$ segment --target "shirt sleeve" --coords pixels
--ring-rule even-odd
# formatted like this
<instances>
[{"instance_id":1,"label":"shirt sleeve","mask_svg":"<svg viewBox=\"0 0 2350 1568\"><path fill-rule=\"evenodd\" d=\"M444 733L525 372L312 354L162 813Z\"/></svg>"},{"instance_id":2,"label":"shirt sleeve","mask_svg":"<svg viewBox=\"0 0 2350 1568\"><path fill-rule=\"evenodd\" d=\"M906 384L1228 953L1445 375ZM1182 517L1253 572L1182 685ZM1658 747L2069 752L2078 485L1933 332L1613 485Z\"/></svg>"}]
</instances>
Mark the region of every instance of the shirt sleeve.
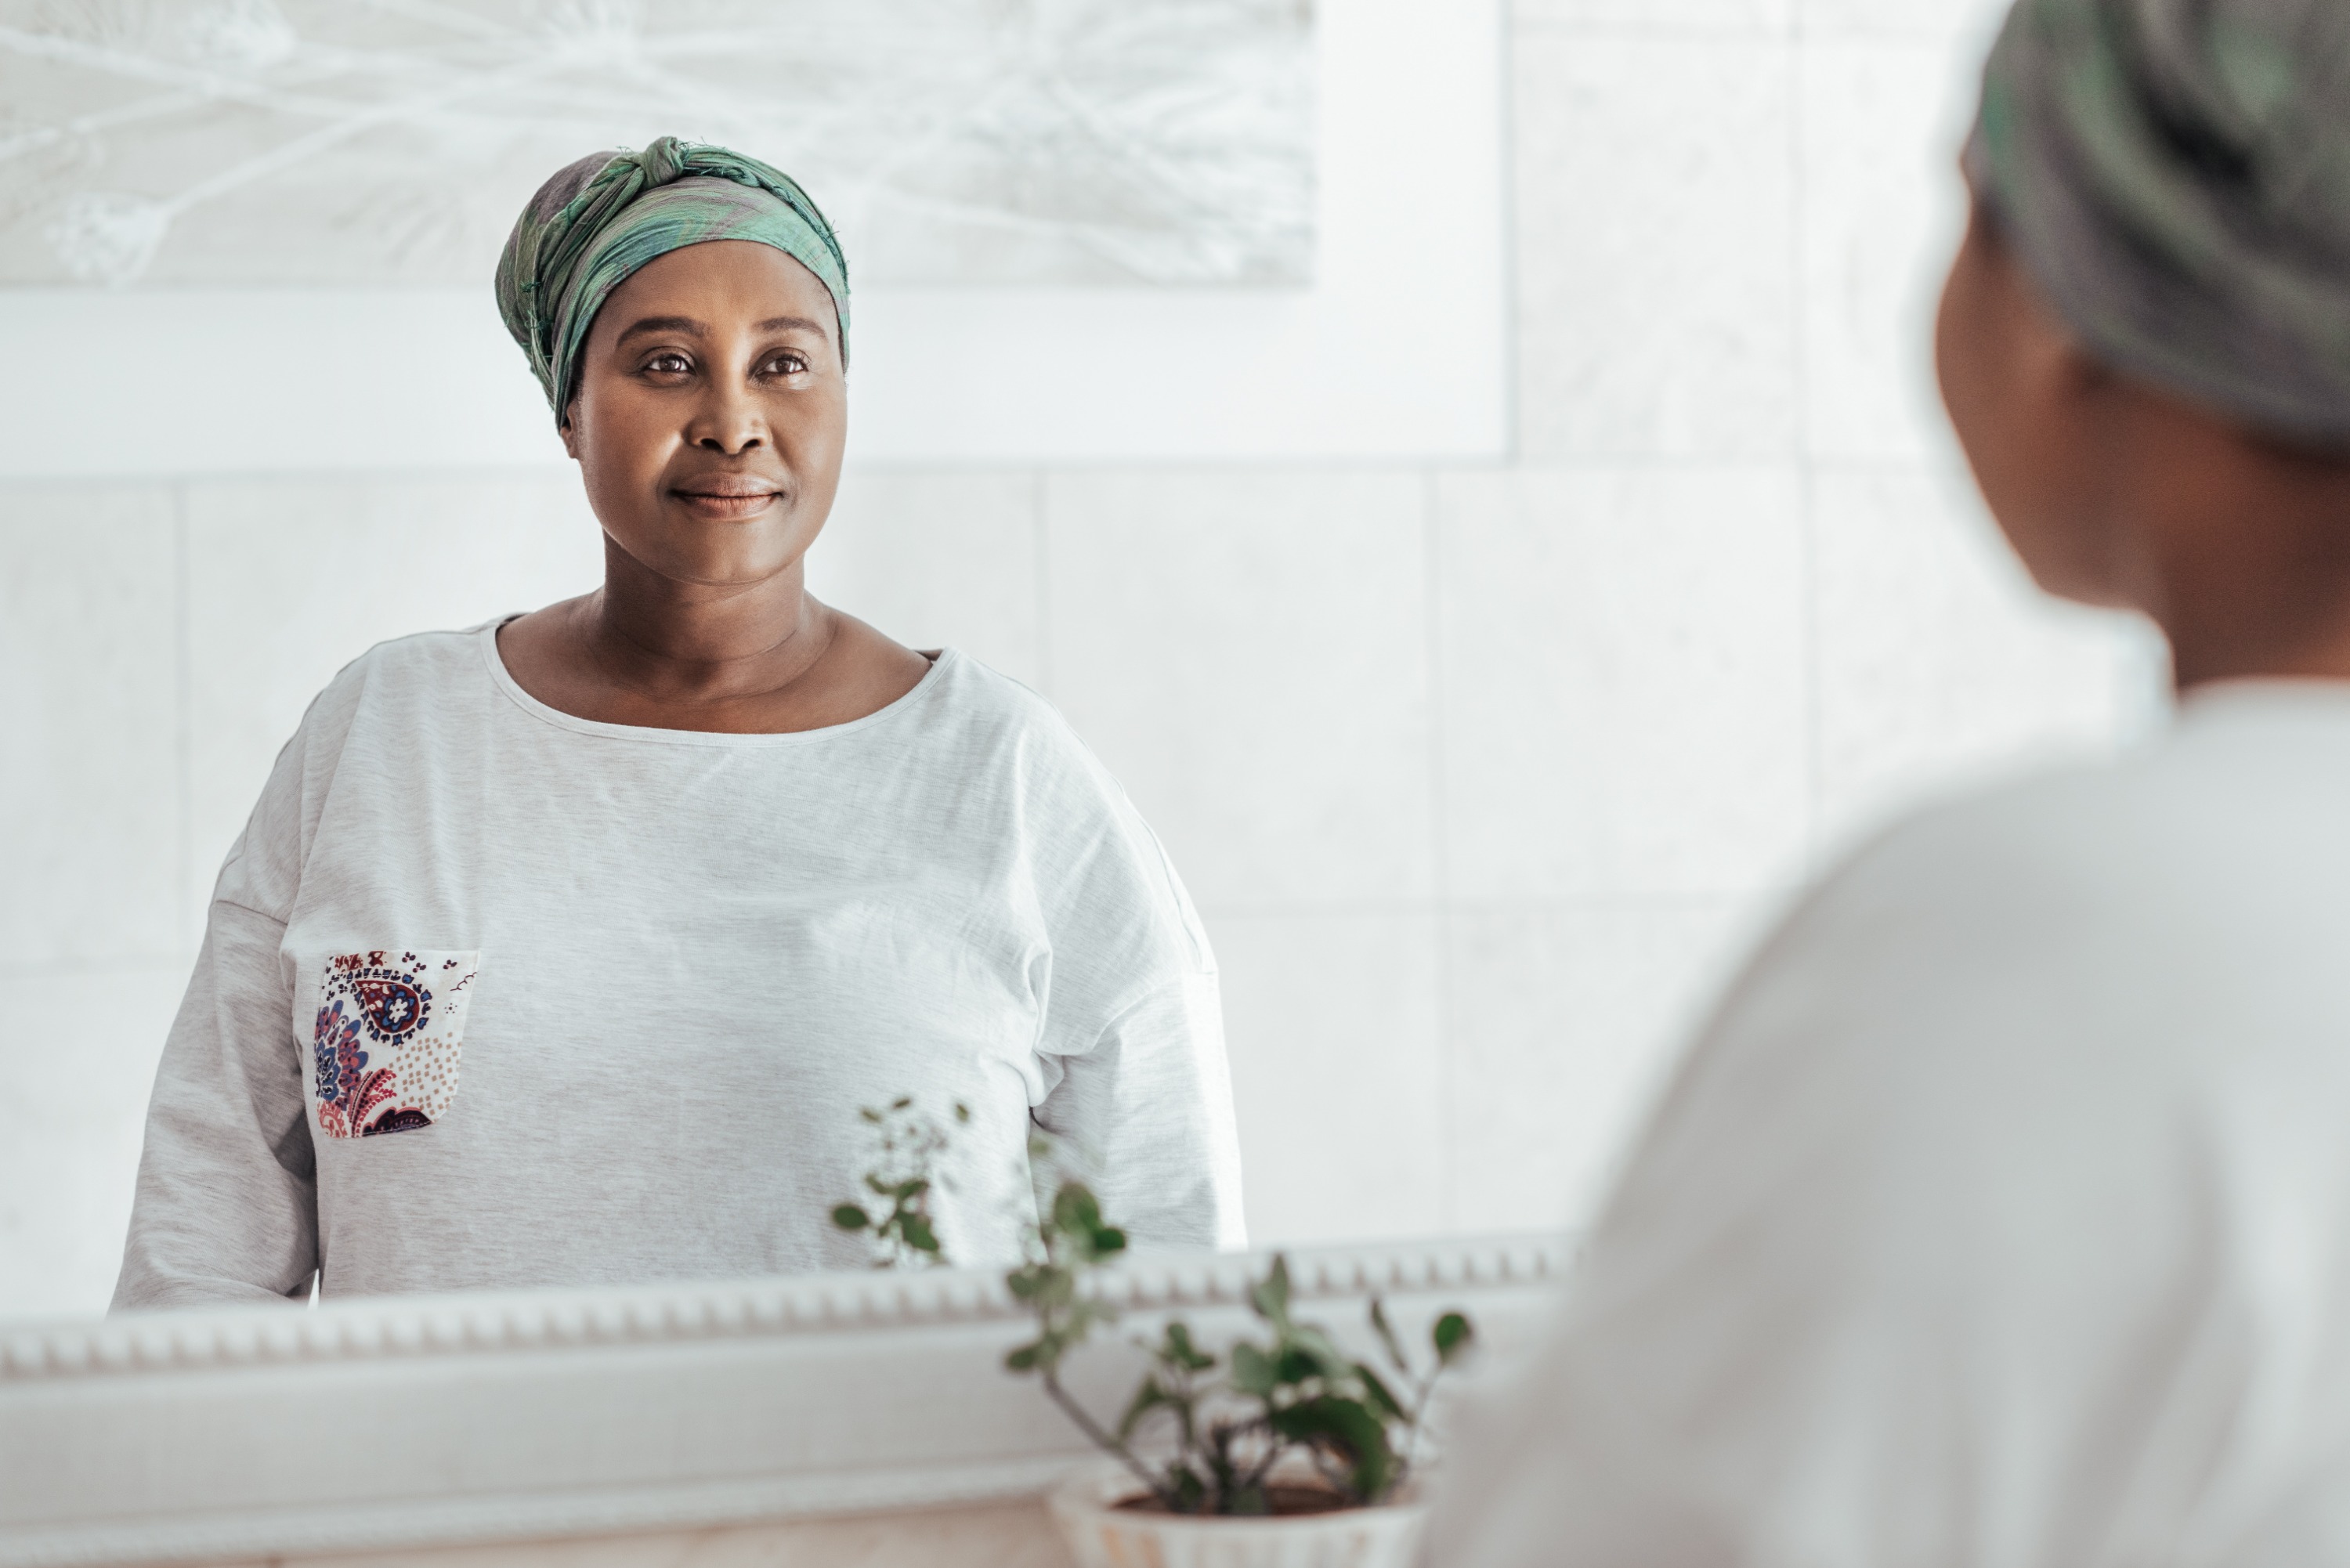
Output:
<instances>
[{"instance_id":1,"label":"shirt sleeve","mask_svg":"<svg viewBox=\"0 0 2350 1568\"><path fill-rule=\"evenodd\" d=\"M2122 895L2068 870L2066 846L1963 831L1924 831L1880 846L1828 885L1766 945L1680 1068L1578 1260L1550 1338L1511 1388L1471 1393L1432 1530L1436 1568L1648 1564L1900 1568L1904 1564L2174 1563L2212 1474L2254 1338L2223 1280L2232 1226L2227 1110L2195 1095L2169 1047L2194 977L2173 988Z\"/></svg>"},{"instance_id":2,"label":"shirt sleeve","mask_svg":"<svg viewBox=\"0 0 2350 1568\"><path fill-rule=\"evenodd\" d=\"M277 760L251 817L219 874L194 972L163 1049L151 1100L130 1223L112 1306L117 1311L306 1296L318 1262L315 1155L307 1117L301 1044L293 1033L292 977L281 949L305 857L365 676L363 660L346 670L314 702Z\"/></svg>"},{"instance_id":3,"label":"shirt sleeve","mask_svg":"<svg viewBox=\"0 0 2350 1568\"><path fill-rule=\"evenodd\" d=\"M1035 1047L1039 1086L1031 1115L1054 1145L1053 1167L1084 1177L1101 1200L1105 1216L1143 1247L1234 1249L1244 1245L1239 1147L1215 961L1201 922L1166 851L1123 791L1055 716L1041 728L1028 791L1034 893L1048 941L1038 971L1044 1002Z\"/></svg>"},{"instance_id":4,"label":"shirt sleeve","mask_svg":"<svg viewBox=\"0 0 2350 1568\"><path fill-rule=\"evenodd\" d=\"M1060 1078L1034 1118L1087 1177L1107 1216L1139 1246L1236 1249L1244 1245L1238 1146L1216 974L1211 970L1183 974L1138 1002L1109 1022L1087 1051L1060 1059Z\"/></svg>"},{"instance_id":5,"label":"shirt sleeve","mask_svg":"<svg viewBox=\"0 0 2350 1568\"><path fill-rule=\"evenodd\" d=\"M314 1153L307 1125L303 1087L289 1028L290 999L279 960L284 924L259 912L216 898L192 979L166 1044L149 1111L133 1212L113 1304L116 1311L305 1295L317 1263Z\"/></svg>"}]
</instances>

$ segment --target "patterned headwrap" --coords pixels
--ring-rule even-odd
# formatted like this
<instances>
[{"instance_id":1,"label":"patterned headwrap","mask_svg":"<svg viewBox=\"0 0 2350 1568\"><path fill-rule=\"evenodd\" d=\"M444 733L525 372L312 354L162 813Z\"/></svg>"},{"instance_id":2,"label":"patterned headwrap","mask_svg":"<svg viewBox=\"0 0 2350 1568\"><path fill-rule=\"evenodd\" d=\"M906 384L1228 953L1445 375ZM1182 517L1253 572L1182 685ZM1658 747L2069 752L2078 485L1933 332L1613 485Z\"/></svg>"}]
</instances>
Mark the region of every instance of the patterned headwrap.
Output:
<instances>
[{"instance_id":1,"label":"patterned headwrap","mask_svg":"<svg viewBox=\"0 0 2350 1568\"><path fill-rule=\"evenodd\" d=\"M2330 448L2350 447L2350 5L2342 0L2017 0L1987 65L1981 115L1965 155L1970 180L2011 246L2061 318L2106 362L2273 434Z\"/></svg>"},{"instance_id":2,"label":"patterned headwrap","mask_svg":"<svg viewBox=\"0 0 2350 1568\"><path fill-rule=\"evenodd\" d=\"M770 244L798 260L827 286L835 306L844 366L849 313L847 264L831 227L795 181L764 162L729 151L662 137L639 153L597 153L567 166L547 181L525 207L501 254L494 286L507 329L524 349L560 424L575 388L577 359L598 308L625 278L658 256L697 243L739 239Z\"/></svg>"}]
</instances>

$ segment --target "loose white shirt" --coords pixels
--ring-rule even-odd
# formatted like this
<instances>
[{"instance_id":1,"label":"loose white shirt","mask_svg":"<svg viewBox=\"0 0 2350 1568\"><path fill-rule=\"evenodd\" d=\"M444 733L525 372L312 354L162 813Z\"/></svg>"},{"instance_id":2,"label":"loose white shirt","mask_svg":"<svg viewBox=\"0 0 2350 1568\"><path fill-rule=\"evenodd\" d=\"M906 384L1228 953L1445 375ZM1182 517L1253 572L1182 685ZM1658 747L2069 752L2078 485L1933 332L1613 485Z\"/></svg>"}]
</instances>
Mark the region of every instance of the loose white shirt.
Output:
<instances>
[{"instance_id":1,"label":"loose white shirt","mask_svg":"<svg viewBox=\"0 0 2350 1568\"><path fill-rule=\"evenodd\" d=\"M1041 698L950 649L906 696L860 721L800 733L722 734L594 723L538 703L506 673L492 626L387 642L347 668L311 706L220 876L197 968L160 1065L117 1307L303 1294L316 1268L328 1294L734 1277L864 1264L871 1251L828 1218L882 1161L862 1111L908 1096L950 1135L932 1211L951 1262L1009 1262L1035 1213L1029 1139L1042 1128L1141 1244L1229 1246L1241 1242L1238 1156L1213 961L1201 925L1160 846L1117 784Z\"/></svg>"},{"instance_id":2,"label":"loose white shirt","mask_svg":"<svg viewBox=\"0 0 2350 1568\"><path fill-rule=\"evenodd\" d=\"M2350 685L2263 681L2194 694L2166 740L2120 764L2037 780L1929 813L1887 835L1820 886L1763 947L1678 1072L1570 1278L1555 1337L1523 1377L1470 1413L1435 1528L1435 1567L1906 1568L1919 1565L2306 1568L2350 1562Z\"/></svg>"}]
</instances>

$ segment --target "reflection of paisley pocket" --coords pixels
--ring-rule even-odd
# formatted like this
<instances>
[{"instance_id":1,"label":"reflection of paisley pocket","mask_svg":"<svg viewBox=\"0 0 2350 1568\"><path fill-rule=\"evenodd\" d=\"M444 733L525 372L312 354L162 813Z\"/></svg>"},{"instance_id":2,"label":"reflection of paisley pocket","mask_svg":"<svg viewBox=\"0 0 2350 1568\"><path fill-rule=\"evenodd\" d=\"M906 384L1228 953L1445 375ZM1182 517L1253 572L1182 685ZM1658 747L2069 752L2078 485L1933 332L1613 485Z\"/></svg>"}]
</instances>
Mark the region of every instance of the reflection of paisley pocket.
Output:
<instances>
[{"instance_id":1,"label":"reflection of paisley pocket","mask_svg":"<svg viewBox=\"0 0 2350 1568\"><path fill-rule=\"evenodd\" d=\"M360 1137L426 1127L443 1116L457 1089L463 1026L481 955L476 951L378 950L328 955L320 979L312 1048L319 1127L331 1138Z\"/></svg>"}]
</instances>

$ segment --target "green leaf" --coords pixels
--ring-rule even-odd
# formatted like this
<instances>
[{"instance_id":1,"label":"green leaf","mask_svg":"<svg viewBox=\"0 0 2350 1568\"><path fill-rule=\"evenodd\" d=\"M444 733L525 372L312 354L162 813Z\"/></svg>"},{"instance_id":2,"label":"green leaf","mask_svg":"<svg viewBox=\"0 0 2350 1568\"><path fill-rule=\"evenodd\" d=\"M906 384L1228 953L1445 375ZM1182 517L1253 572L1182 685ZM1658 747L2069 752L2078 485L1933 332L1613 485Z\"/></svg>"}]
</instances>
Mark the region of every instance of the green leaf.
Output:
<instances>
[{"instance_id":1,"label":"green leaf","mask_svg":"<svg viewBox=\"0 0 2350 1568\"><path fill-rule=\"evenodd\" d=\"M1179 1512L1199 1513L1207 1495L1207 1488L1200 1476L1188 1465L1179 1463L1169 1471L1170 1489L1174 1495Z\"/></svg>"},{"instance_id":2,"label":"green leaf","mask_svg":"<svg viewBox=\"0 0 2350 1568\"><path fill-rule=\"evenodd\" d=\"M1198 1372L1212 1367L1217 1360L1213 1355L1199 1351L1193 1344L1187 1325L1179 1320L1167 1324L1164 1345L1159 1354L1162 1359L1189 1372Z\"/></svg>"},{"instance_id":3,"label":"green leaf","mask_svg":"<svg viewBox=\"0 0 2350 1568\"><path fill-rule=\"evenodd\" d=\"M891 1111L899 1111L907 1109L912 1103L911 1096L901 1096L892 1102L889 1107Z\"/></svg>"},{"instance_id":4,"label":"green leaf","mask_svg":"<svg viewBox=\"0 0 2350 1568\"><path fill-rule=\"evenodd\" d=\"M845 1231L857 1231L864 1230L871 1224L870 1217L865 1210L856 1204L845 1203L834 1208L831 1217L836 1226Z\"/></svg>"},{"instance_id":5,"label":"green leaf","mask_svg":"<svg viewBox=\"0 0 2350 1568\"><path fill-rule=\"evenodd\" d=\"M1402 1405L1373 1370L1366 1365L1357 1364L1353 1371L1366 1391L1366 1403L1388 1420L1401 1420L1407 1418L1407 1413Z\"/></svg>"},{"instance_id":6,"label":"green leaf","mask_svg":"<svg viewBox=\"0 0 2350 1568\"><path fill-rule=\"evenodd\" d=\"M868 1123L879 1124L884 1119L881 1113L869 1107L864 1107L859 1110L860 1117Z\"/></svg>"},{"instance_id":7,"label":"green leaf","mask_svg":"<svg viewBox=\"0 0 2350 1568\"><path fill-rule=\"evenodd\" d=\"M967 1104L957 1100L952 1106L954 1118L958 1123L966 1124L970 1121L972 1113Z\"/></svg>"},{"instance_id":8,"label":"green leaf","mask_svg":"<svg viewBox=\"0 0 2350 1568\"><path fill-rule=\"evenodd\" d=\"M1450 1311L1441 1315L1431 1329L1431 1339L1440 1364L1448 1366L1459 1355L1472 1345L1475 1331L1465 1314L1458 1311Z\"/></svg>"},{"instance_id":9,"label":"green leaf","mask_svg":"<svg viewBox=\"0 0 2350 1568\"><path fill-rule=\"evenodd\" d=\"M1379 1501L1394 1480L1397 1459L1388 1439L1386 1422L1363 1402L1336 1396L1322 1396L1269 1413L1274 1430L1293 1441L1308 1443L1348 1465L1352 1490L1357 1501Z\"/></svg>"},{"instance_id":10,"label":"green leaf","mask_svg":"<svg viewBox=\"0 0 2350 1568\"><path fill-rule=\"evenodd\" d=\"M1240 1392L1262 1397L1269 1397L1280 1382L1274 1362L1262 1348L1243 1341L1231 1348L1232 1385Z\"/></svg>"},{"instance_id":11,"label":"green leaf","mask_svg":"<svg viewBox=\"0 0 2350 1568\"><path fill-rule=\"evenodd\" d=\"M1262 1486L1244 1486L1236 1489L1225 1501L1224 1513L1231 1516L1255 1517L1268 1515L1271 1511L1267 1497Z\"/></svg>"},{"instance_id":12,"label":"green leaf","mask_svg":"<svg viewBox=\"0 0 2350 1568\"><path fill-rule=\"evenodd\" d=\"M868 1172L863 1179L870 1191L880 1197L889 1198L894 1196L893 1189L889 1184L886 1183L876 1174Z\"/></svg>"},{"instance_id":13,"label":"green leaf","mask_svg":"<svg viewBox=\"0 0 2350 1568\"><path fill-rule=\"evenodd\" d=\"M1318 1376L1340 1381L1349 1375L1355 1365L1321 1329L1308 1325L1295 1325L1287 1336L1287 1344L1297 1353L1301 1353L1314 1364L1313 1371L1303 1376Z\"/></svg>"},{"instance_id":14,"label":"green leaf","mask_svg":"<svg viewBox=\"0 0 2350 1568\"><path fill-rule=\"evenodd\" d=\"M1278 1326L1286 1327L1291 1290L1291 1285L1284 1255L1276 1253L1264 1279L1252 1288L1250 1297L1252 1306L1259 1314Z\"/></svg>"},{"instance_id":15,"label":"green leaf","mask_svg":"<svg viewBox=\"0 0 2350 1568\"><path fill-rule=\"evenodd\" d=\"M931 1224L922 1215L909 1212L901 1218L900 1232L907 1245L920 1251L934 1255L940 1253L940 1244Z\"/></svg>"},{"instance_id":16,"label":"green leaf","mask_svg":"<svg viewBox=\"0 0 2350 1568\"><path fill-rule=\"evenodd\" d=\"M1398 1372L1409 1376L1410 1368L1385 1312L1382 1299L1374 1294L1369 1305L1369 1319L1392 1365Z\"/></svg>"},{"instance_id":17,"label":"green leaf","mask_svg":"<svg viewBox=\"0 0 2350 1568\"><path fill-rule=\"evenodd\" d=\"M1009 1353L1005 1359L1005 1367L1015 1372L1024 1372L1034 1370L1039 1364L1045 1346L1040 1343L1018 1347Z\"/></svg>"},{"instance_id":18,"label":"green leaf","mask_svg":"<svg viewBox=\"0 0 2350 1568\"><path fill-rule=\"evenodd\" d=\"M931 1185L928 1179L917 1177L896 1184L890 1190L889 1195L900 1201L919 1197L927 1192Z\"/></svg>"},{"instance_id":19,"label":"green leaf","mask_svg":"<svg viewBox=\"0 0 2350 1568\"><path fill-rule=\"evenodd\" d=\"M1127 1248L1128 1239L1127 1233L1120 1228L1104 1226L1096 1228L1090 1239L1090 1251L1096 1259L1105 1258L1122 1251Z\"/></svg>"},{"instance_id":20,"label":"green leaf","mask_svg":"<svg viewBox=\"0 0 2350 1568\"><path fill-rule=\"evenodd\" d=\"M1071 1179L1064 1182L1056 1193L1053 1204L1052 1220L1055 1228L1074 1237L1089 1240L1102 1224L1097 1199L1083 1183Z\"/></svg>"}]
</instances>

